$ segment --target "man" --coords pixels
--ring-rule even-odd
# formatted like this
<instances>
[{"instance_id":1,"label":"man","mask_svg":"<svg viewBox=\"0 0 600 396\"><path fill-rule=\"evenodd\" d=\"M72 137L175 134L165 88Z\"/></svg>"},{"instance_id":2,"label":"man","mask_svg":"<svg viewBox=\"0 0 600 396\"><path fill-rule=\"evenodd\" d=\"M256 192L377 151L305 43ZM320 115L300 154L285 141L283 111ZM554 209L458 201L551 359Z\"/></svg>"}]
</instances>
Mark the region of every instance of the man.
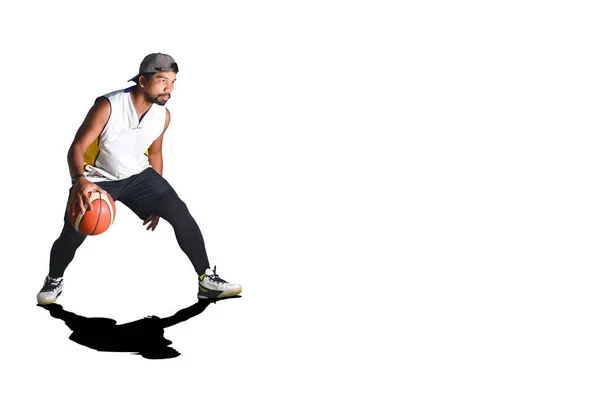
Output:
<instances>
[{"instance_id":1,"label":"man","mask_svg":"<svg viewBox=\"0 0 600 396\"><path fill-rule=\"evenodd\" d=\"M50 255L50 268L42 289L37 296L38 303L42 305L54 303L63 290L63 273L86 237L71 226L67 216L78 208L84 213L87 208L92 208L88 194L93 191L109 193L115 201L119 200L136 214L150 230L154 231L161 217L173 226L178 244L190 259L199 277L198 298L219 298L235 296L241 292L241 286L229 283L222 279L210 268L202 235L198 226L183 202L162 175L163 162L162 153L162 140L170 122L170 114L165 105L171 96L179 66L169 54L155 53L146 56L140 64L139 73L129 81L135 81L135 86L109 93L97 98L75 136L68 153L68 162L72 180L62 232L52 247Z\"/></svg>"}]
</instances>

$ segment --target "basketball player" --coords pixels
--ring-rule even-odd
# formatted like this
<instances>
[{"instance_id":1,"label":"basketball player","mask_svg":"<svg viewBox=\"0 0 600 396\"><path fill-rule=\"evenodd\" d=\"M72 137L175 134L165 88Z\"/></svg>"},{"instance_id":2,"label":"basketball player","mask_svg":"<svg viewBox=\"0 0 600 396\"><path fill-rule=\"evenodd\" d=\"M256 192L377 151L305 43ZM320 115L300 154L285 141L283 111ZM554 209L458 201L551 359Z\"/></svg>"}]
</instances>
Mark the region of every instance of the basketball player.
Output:
<instances>
[{"instance_id":1,"label":"basketball player","mask_svg":"<svg viewBox=\"0 0 600 396\"><path fill-rule=\"evenodd\" d=\"M162 175L163 162L162 153L162 141L170 122L170 114L165 105L171 96L179 66L169 54L155 53L146 56L141 62L138 74L131 79L137 85L109 93L97 98L75 136L68 153L68 162L72 180L62 232L51 248L49 271L43 286L37 297L38 303L42 305L54 303L62 292L64 272L86 237L71 226L67 216L78 208L84 213L87 205L92 206L87 193L94 191L110 194L115 201L120 201L134 212L153 232L161 217L173 226L178 244L189 258L199 277L198 298L223 298L239 294L242 289L240 285L229 283L222 279L210 268L202 233L186 206Z\"/></svg>"}]
</instances>

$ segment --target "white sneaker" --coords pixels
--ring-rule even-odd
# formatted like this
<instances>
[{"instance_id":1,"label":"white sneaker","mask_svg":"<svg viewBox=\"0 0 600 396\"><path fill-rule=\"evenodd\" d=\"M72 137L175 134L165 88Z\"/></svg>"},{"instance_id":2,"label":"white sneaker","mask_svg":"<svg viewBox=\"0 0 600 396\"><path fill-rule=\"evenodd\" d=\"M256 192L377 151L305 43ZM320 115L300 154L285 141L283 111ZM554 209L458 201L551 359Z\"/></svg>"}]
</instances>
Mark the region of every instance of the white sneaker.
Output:
<instances>
[{"instance_id":1,"label":"white sneaker","mask_svg":"<svg viewBox=\"0 0 600 396\"><path fill-rule=\"evenodd\" d=\"M216 266L215 270L207 269L203 275L199 276L199 286L198 299L232 297L241 293L242 289L240 285L229 283L219 277L216 273Z\"/></svg>"},{"instance_id":2,"label":"white sneaker","mask_svg":"<svg viewBox=\"0 0 600 396\"><path fill-rule=\"evenodd\" d=\"M49 276L47 276L44 284L40 292L38 293L37 298L38 304L43 305L51 304L55 302L62 292L63 284L63 277L56 278L52 278Z\"/></svg>"}]
</instances>

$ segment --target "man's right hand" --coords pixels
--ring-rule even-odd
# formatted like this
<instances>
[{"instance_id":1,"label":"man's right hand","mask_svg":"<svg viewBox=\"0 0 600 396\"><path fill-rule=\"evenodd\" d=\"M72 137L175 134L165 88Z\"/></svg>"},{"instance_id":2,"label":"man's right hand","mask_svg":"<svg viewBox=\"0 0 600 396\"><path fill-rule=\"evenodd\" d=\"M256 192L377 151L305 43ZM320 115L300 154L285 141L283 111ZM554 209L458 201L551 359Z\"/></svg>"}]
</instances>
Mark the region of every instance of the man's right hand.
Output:
<instances>
[{"instance_id":1,"label":"man's right hand","mask_svg":"<svg viewBox=\"0 0 600 396\"><path fill-rule=\"evenodd\" d=\"M82 215L86 213L86 205L89 210L94 210L88 193L95 191L106 194L107 192L95 184L89 181L84 177L79 177L76 182L72 187L67 207L67 211L74 217L77 207L80 208Z\"/></svg>"}]
</instances>

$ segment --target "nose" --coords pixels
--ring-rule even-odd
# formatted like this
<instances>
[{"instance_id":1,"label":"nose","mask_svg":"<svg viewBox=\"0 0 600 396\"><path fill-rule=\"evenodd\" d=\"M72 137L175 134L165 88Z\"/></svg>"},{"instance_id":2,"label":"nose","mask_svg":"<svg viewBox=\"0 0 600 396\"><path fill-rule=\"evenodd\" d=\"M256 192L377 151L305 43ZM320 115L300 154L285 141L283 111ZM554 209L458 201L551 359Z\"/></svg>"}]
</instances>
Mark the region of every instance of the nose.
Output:
<instances>
[{"instance_id":1,"label":"nose","mask_svg":"<svg viewBox=\"0 0 600 396\"><path fill-rule=\"evenodd\" d=\"M174 87L174 83L170 81L166 84L165 88L165 92L168 93L172 92Z\"/></svg>"}]
</instances>

